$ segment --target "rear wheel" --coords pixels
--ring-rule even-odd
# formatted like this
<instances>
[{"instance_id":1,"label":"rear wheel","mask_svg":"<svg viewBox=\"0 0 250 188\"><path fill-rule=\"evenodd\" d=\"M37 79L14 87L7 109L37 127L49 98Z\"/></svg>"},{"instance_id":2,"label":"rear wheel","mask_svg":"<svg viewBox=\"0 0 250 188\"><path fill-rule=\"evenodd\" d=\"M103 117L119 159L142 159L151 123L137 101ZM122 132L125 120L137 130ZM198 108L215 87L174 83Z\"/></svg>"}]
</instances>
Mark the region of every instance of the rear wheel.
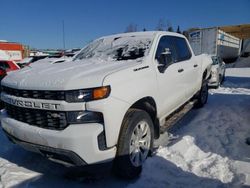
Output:
<instances>
[{"instance_id":1,"label":"rear wheel","mask_svg":"<svg viewBox=\"0 0 250 188\"><path fill-rule=\"evenodd\" d=\"M224 82L225 78L225 72L222 77L222 82Z\"/></svg>"},{"instance_id":2,"label":"rear wheel","mask_svg":"<svg viewBox=\"0 0 250 188\"><path fill-rule=\"evenodd\" d=\"M197 99L198 100L196 104L196 107L199 108L203 107L207 102L208 96L208 87L206 79L205 81L204 79L200 90L198 94Z\"/></svg>"},{"instance_id":3,"label":"rear wheel","mask_svg":"<svg viewBox=\"0 0 250 188\"><path fill-rule=\"evenodd\" d=\"M219 74L218 84L217 82L216 88L219 88L221 84L222 80L222 76L220 75Z\"/></svg>"},{"instance_id":4,"label":"rear wheel","mask_svg":"<svg viewBox=\"0 0 250 188\"><path fill-rule=\"evenodd\" d=\"M136 177L140 175L142 168L142 166L145 161L150 153L152 149L153 143L153 136L154 132L153 125L152 121L149 115L144 111L136 109L130 109L127 113L124 119L121 130L117 148L117 155L114 164L114 169L116 174L122 177L131 179Z\"/></svg>"}]
</instances>

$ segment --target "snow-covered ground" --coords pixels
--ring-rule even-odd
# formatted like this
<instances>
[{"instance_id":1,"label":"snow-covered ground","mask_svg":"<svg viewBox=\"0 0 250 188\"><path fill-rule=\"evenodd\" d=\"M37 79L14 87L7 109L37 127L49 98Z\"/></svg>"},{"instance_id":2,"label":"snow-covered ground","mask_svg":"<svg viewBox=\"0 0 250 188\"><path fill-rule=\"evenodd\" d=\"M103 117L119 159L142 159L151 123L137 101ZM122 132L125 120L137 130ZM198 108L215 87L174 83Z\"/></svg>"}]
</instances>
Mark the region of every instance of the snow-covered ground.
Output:
<instances>
[{"instance_id":1,"label":"snow-covered ground","mask_svg":"<svg viewBox=\"0 0 250 188\"><path fill-rule=\"evenodd\" d=\"M191 111L179 122L170 131L172 137L171 141L167 141L166 134L162 135L159 141L162 146L156 151L155 155L147 160L140 178L136 180L130 181L121 180L115 177L100 167L95 170L104 172L94 176L86 175L80 178L71 178L72 170L57 164L50 162L38 155L24 150L18 146L11 143L7 140L2 131L0 131L0 187L108 187L174 187L237 187L250 186L250 146L245 143L245 139L250 136L250 68L232 68L226 70L226 77L225 81L221 87L217 89L211 89L209 97L208 103L203 109L195 109Z\"/></svg>"}]
</instances>

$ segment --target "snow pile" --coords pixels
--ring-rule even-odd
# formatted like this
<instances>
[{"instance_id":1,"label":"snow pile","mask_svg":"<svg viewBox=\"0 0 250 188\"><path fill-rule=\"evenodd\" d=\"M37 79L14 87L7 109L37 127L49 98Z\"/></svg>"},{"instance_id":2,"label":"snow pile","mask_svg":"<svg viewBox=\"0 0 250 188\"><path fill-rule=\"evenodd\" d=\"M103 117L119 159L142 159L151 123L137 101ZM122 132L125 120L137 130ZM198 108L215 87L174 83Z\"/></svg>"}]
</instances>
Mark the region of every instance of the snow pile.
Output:
<instances>
[{"instance_id":1,"label":"snow pile","mask_svg":"<svg viewBox=\"0 0 250 188\"><path fill-rule=\"evenodd\" d=\"M40 174L26 169L18 166L6 160L2 159L0 161L0 177L1 181L0 183L0 187L12 187L17 185L21 182L25 180L30 179L37 177L38 178Z\"/></svg>"},{"instance_id":2,"label":"snow pile","mask_svg":"<svg viewBox=\"0 0 250 188\"><path fill-rule=\"evenodd\" d=\"M250 77L250 68L229 68L227 69L226 70L226 75L232 77L242 77L240 78L245 77Z\"/></svg>"},{"instance_id":3,"label":"snow pile","mask_svg":"<svg viewBox=\"0 0 250 188\"><path fill-rule=\"evenodd\" d=\"M177 144L172 147L168 148L169 147L159 149L158 155L161 156L175 164L183 170L188 172L192 172L196 175L201 177L205 177L213 179L219 179L221 182L226 183L231 182L233 178L233 174L230 169L230 162L227 157L225 158L221 157L221 156L214 153L209 152L207 153L203 151L196 145L193 137L189 136L185 136Z\"/></svg>"},{"instance_id":4,"label":"snow pile","mask_svg":"<svg viewBox=\"0 0 250 188\"><path fill-rule=\"evenodd\" d=\"M222 183L229 183L233 181L234 175L231 169L231 164L230 160L226 157L224 158L217 154L209 152L205 152L200 149L195 143L194 137L189 136L185 136L177 143L172 146L168 147L162 147L158 149L156 156L151 159L148 159L144 168L140 179L134 184L130 185L130 187L176 187L177 185L180 187L199 187L201 182L204 186L218 185L222 185ZM214 179L214 181L210 180Z\"/></svg>"},{"instance_id":5,"label":"snow pile","mask_svg":"<svg viewBox=\"0 0 250 188\"><path fill-rule=\"evenodd\" d=\"M250 95L250 89L242 88L233 88L225 87L221 87L217 89L211 89L210 92L212 94L225 94L240 95Z\"/></svg>"}]
</instances>

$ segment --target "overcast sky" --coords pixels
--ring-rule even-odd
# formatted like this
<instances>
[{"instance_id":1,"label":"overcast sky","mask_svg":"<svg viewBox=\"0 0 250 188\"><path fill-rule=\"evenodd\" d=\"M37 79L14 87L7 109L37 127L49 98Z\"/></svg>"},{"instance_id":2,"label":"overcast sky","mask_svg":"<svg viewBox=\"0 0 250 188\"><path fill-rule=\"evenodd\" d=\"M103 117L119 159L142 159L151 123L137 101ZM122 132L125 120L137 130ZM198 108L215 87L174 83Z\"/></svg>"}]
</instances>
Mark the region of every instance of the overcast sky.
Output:
<instances>
[{"instance_id":1,"label":"overcast sky","mask_svg":"<svg viewBox=\"0 0 250 188\"><path fill-rule=\"evenodd\" d=\"M35 48L63 48L62 31L62 23L64 19L66 48L82 47L90 41L98 37L115 33L124 32L127 26L131 23L137 24L138 30L145 28L148 30L155 30L159 19L163 19L172 23L174 30L179 24L181 30L193 27L207 27L250 23L250 0L205 0L207 1L197 0L138 0L51 0L0 0L0 39L4 40L20 42Z\"/></svg>"}]
</instances>

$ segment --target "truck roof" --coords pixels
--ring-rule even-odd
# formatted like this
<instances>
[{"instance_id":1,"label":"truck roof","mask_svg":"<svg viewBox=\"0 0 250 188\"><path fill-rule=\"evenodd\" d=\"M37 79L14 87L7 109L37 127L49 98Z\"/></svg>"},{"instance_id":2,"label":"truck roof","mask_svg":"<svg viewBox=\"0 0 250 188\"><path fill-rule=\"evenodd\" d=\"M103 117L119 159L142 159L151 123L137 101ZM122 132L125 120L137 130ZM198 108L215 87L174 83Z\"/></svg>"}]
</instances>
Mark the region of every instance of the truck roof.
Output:
<instances>
[{"instance_id":1,"label":"truck roof","mask_svg":"<svg viewBox=\"0 0 250 188\"><path fill-rule=\"evenodd\" d=\"M136 32L122 33L111 35L105 36L100 38L100 39L111 38L121 37L132 36L139 36L144 37L142 36L149 37L154 37L158 35L168 35L173 36L184 37L183 35L178 33L165 31L143 31L139 32Z\"/></svg>"}]
</instances>

